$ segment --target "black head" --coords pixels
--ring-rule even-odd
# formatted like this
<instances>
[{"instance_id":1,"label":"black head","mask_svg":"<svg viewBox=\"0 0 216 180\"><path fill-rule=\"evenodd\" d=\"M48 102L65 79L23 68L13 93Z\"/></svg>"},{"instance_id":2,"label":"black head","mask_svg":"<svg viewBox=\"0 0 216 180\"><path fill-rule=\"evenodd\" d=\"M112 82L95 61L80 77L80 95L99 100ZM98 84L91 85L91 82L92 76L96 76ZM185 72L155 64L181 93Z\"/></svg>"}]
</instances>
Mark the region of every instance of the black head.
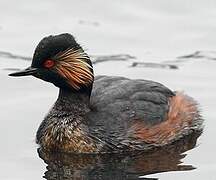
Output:
<instances>
[{"instance_id":1,"label":"black head","mask_svg":"<svg viewBox=\"0 0 216 180\"><path fill-rule=\"evenodd\" d=\"M93 82L94 78L92 64L89 57L75 40L73 36L67 33L54 36L49 36L42 39L36 48L34 54L31 66L25 70L9 74L11 76L21 76L32 75L36 77L46 81L51 82L55 85L60 88L69 89L75 91L82 91L91 92Z\"/></svg>"}]
</instances>

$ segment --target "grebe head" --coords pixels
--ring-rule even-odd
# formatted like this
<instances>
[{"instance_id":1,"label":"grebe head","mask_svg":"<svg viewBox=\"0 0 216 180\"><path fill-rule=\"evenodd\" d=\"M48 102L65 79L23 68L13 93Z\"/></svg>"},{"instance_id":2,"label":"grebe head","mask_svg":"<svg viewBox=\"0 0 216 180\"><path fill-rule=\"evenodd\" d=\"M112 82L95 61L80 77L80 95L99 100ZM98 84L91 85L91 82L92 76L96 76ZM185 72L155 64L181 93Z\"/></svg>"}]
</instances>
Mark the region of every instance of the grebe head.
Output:
<instances>
[{"instance_id":1,"label":"grebe head","mask_svg":"<svg viewBox=\"0 0 216 180\"><path fill-rule=\"evenodd\" d=\"M34 54L31 66L24 70L17 72L9 74L9 76L23 76L32 75L45 81L52 82L56 86L60 88L67 89L80 92L91 92L93 82L94 78L92 64L90 59L88 55L84 51L81 46L77 43L72 35L66 33L62 34L53 36L49 36L42 39L36 48Z\"/></svg>"}]
</instances>

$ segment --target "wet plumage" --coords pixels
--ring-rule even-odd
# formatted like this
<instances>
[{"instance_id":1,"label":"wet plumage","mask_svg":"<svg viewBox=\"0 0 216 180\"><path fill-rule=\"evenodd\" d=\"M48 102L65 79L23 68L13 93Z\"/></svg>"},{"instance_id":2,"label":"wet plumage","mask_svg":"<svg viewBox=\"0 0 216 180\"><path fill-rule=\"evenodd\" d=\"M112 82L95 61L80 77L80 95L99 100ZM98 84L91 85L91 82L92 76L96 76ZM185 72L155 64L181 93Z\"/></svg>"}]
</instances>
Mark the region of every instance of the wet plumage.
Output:
<instances>
[{"instance_id":1,"label":"wet plumage","mask_svg":"<svg viewBox=\"0 0 216 180\"><path fill-rule=\"evenodd\" d=\"M11 74L13 76L32 75L36 77L55 84L60 89L58 98L54 105L41 124L37 132L36 141L45 150L78 153L99 153L122 152L140 150L148 150L156 147L160 147L171 143L193 132L202 130L202 121L198 111L197 104L193 99L182 93L172 91L166 87L159 83L148 80L133 80L122 77L102 76L96 76L94 79L92 65L88 55L83 50L70 34L63 34L55 36L50 36L42 40L36 48L31 67L23 71Z\"/></svg>"}]
</instances>

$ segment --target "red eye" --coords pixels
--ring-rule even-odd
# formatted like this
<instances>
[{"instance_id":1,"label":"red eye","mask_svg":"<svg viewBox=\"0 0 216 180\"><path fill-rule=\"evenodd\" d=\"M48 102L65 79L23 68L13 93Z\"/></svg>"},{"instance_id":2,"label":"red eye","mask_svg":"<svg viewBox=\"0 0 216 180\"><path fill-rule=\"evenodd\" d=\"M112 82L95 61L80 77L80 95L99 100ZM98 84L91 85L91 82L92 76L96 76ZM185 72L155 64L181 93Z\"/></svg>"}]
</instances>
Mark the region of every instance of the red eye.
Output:
<instances>
[{"instance_id":1,"label":"red eye","mask_svg":"<svg viewBox=\"0 0 216 180\"><path fill-rule=\"evenodd\" d=\"M43 66L46 68L52 68L54 66L55 62L53 60L49 59L47 60L43 63Z\"/></svg>"}]
</instances>

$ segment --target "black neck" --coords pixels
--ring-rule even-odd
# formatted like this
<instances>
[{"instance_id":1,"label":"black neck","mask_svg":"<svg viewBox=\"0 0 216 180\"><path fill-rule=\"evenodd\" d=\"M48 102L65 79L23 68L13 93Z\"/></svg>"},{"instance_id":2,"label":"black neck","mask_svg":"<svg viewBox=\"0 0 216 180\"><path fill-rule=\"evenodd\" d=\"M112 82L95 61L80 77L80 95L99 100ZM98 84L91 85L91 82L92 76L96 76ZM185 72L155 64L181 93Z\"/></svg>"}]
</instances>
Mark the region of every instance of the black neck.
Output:
<instances>
[{"instance_id":1,"label":"black neck","mask_svg":"<svg viewBox=\"0 0 216 180\"><path fill-rule=\"evenodd\" d=\"M58 98L63 99L65 99L71 103L81 102L88 103L89 103L89 99L90 99L89 95L87 93L83 93L78 91L79 92L72 91L68 89L59 89L59 94Z\"/></svg>"},{"instance_id":2,"label":"black neck","mask_svg":"<svg viewBox=\"0 0 216 180\"><path fill-rule=\"evenodd\" d=\"M76 96L78 95L79 96L85 96L85 95L89 97L90 98L92 90L92 86L93 86L92 84L88 86L82 86L82 84L79 90L77 90L72 87L67 83L64 82L61 86L56 86L59 87L60 87L59 96L62 94L65 96L69 94L70 97L72 93L73 94Z\"/></svg>"},{"instance_id":3,"label":"black neck","mask_svg":"<svg viewBox=\"0 0 216 180\"><path fill-rule=\"evenodd\" d=\"M60 111L69 112L74 113L83 114L89 111L89 108L90 98L88 94L79 92L75 92L67 89L60 89L59 91L59 95L55 105L55 109L57 109Z\"/></svg>"}]
</instances>

